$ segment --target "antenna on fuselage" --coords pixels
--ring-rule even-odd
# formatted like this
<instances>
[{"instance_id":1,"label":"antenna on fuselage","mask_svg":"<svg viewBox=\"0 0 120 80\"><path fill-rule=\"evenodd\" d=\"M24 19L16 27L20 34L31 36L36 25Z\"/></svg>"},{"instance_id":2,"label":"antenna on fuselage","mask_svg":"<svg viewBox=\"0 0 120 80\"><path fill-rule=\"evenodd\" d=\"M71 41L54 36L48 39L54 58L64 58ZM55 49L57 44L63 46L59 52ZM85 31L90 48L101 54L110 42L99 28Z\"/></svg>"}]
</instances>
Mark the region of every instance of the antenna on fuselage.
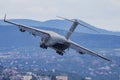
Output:
<instances>
[{"instance_id":1,"label":"antenna on fuselage","mask_svg":"<svg viewBox=\"0 0 120 80\"><path fill-rule=\"evenodd\" d=\"M99 32L81 23L76 19L72 19L72 20L62 17L58 16L57 17L64 19L68 21L73 22L73 23L70 29L69 28L69 32L66 34L65 38L68 39L69 39L71 35L74 31L78 25L80 25L93 31L97 32Z\"/></svg>"}]
</instances>

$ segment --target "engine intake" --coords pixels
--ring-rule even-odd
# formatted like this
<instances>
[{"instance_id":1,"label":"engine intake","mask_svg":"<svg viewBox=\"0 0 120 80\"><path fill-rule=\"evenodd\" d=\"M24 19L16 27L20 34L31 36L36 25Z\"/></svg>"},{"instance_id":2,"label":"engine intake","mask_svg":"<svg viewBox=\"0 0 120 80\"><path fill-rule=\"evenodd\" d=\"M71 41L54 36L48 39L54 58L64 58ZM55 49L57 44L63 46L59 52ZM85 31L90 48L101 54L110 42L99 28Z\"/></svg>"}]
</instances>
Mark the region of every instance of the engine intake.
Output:
<instances>
[{"instance_id":1,"label":"engine intake","mask_svg":"<svg viewBox=\"0 0 120 80\"><path fill-rule=\"evenodd\" d=\"M25 32L25 30L23 29L18 29L22 32Z\"/></svg>"}]
</instances>

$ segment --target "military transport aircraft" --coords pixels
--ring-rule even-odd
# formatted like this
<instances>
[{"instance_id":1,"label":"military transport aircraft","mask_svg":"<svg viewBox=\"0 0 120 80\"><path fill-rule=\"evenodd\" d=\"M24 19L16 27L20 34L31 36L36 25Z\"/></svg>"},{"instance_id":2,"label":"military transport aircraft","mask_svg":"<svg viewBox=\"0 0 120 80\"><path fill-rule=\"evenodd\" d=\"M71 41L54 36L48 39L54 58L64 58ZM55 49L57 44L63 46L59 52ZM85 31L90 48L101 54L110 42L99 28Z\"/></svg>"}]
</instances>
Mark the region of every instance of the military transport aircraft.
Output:
<instances>
[{"instance_id":1,"label":"military transport aircraft","mask_svg":"<svg viewBox=\"0 0 120 80\"><path fill-rule=\"evenodd\" d=\"M18 26L19 30L22 32L28 31L28 32L32 33L32 35L36 36L40 36L41 38L40 47L46 49L49 47L50 48L54 49L56 52L57 53L60 55L63 55L64 54L66 49L70 48L75 50L76 51L80 54L89 54L95 56L97 56L108 61L112 61L111 60L105 57L90 50L86 48L85 48L78 44L74 42L69 39L71 35L77 26L80 25L89 29L96 31L96 30L93 29L87 26L86 26L79 22L78 21L77 19L72 20L61 17L58 18L62 18L69 21L73 22L73 23L70 29L66 35L67 36L63 36L59 34L52 31L39 29L32 27L20 24L7 20L6 19L6 14L4 17L4 22L5 22Z\"/></svg>"}]
</instances>

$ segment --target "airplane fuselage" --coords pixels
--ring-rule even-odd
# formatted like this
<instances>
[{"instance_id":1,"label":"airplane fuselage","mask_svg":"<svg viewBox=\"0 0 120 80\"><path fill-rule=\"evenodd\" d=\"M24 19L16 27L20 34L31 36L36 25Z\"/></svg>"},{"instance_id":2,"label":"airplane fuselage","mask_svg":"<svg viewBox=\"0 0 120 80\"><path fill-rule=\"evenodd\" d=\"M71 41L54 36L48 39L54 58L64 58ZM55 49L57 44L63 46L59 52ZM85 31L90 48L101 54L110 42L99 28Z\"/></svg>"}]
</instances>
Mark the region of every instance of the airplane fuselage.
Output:
<instances>
[{"instance_id":1,"label":"airplane fuselage","mask_svg":"<svg viewBox=\"0 0 120 80\"><path fill-rule=\"evenodd\" d=\"M46 42L42 42L42 44L46 45L48 47L55 49L57 53L63 53L65 49L69 48L69 44L70 46L69 41L70 40L68 40L63 36L59 34L52 31L47 31L50 35L51 36L47 39L46 37L45 39L47 40L42 40Z\"/></svg>"},{"instance_id":2,"label":"airplane fuselage","mask_svg":"<svg viewBox=\"0 0 120 80\"><path fill-rule=\"evenodd\" d=\"M71 35L74 31L78 24L94 31L97 31L95 30L94 30L83 24L78 22L77 20L71 20L61 17L62 18L69 21L73 22L72 26L71 27L66 35L67 36L63 36L57 33L52 31L39 29L32 27L20 24L7 20L6 21L6 16L5 14L4 21L4 22L15 25L16 26L18 26L19 30L22 32L28 31L29 32L34 36L40 36L41 38L41 40L40 47L46 49L49 47L54 49L56 52L57 53L60 55L64 55L63 54L67 48L69 48L73 49L79 53L80 54L84 54L86 53L92 55L97 56L104 59L108 61L112 61L111 60L107 58L92 51L83 47L76 43L70 40L69 39Z\"/></svg>"}]
</instances>

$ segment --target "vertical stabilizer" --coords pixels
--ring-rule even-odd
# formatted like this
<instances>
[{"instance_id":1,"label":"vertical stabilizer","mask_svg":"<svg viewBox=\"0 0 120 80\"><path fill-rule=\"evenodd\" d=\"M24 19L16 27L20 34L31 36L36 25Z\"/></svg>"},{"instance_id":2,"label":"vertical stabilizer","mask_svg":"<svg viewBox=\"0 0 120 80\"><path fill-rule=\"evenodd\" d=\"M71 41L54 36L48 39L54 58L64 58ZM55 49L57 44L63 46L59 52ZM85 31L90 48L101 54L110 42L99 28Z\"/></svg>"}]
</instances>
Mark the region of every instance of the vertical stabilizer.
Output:
<instances>
[{"instance_id":1,"label":"vertical stabilizer","mask_svg":"<svg viewBox=\"0 0 120 80\"><path fill-rule=\"evenodd\" d=\"M69 28L69 32L66 34L65 38L68 39L69 39L71 35L77 26L78 24L77 20L75 20L72 25L70 29Z\"/></svg>"},{"instance_id":2,"label":"vertical stabilizer","mask_svg":"<svg viewBox=\"0 0 120 80\"><path fill-rule=\"evenodd\" d=\"M66 34L65 38L68 39L69 39L73 32L77 26L78 24L93 31L97 32L99 31L95 31L97 30L91 28L87 25L84 24L80 22L79 23L77 19L71 20L63 17L57 16L58 17L64 19L68 21L73 22L73 23L70 29L69 28L69 32Z\"/></svg>"}]
</instances>

